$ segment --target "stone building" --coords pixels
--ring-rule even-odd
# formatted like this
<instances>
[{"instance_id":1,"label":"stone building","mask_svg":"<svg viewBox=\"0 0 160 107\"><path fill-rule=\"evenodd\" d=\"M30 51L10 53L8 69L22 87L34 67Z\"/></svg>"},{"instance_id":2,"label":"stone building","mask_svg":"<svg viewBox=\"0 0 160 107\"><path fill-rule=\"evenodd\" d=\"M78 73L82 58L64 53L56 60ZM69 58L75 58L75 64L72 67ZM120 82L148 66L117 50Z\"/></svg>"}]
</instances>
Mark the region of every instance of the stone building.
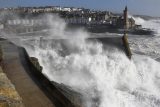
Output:
<instances>
[{"instance_id":1,"label":"stone building","mask_svg":"<svg viewBox=\"0 0 160 107\"><path fill-rule=\"evenodd\" d=\"M117 27L125 29L130 29L135 27L136 26L135 21L132 17L130 18L128 18L128 10L126 5L124 12L123 11L123 16L121 16L118 18L116 23Z\"/></svg>"},{"instance_id":2,"label":"stone building","mask_svg":"<svg viewBox=\"0 0 160 107\"><path fill-rule=\"evenodd\" d=\"M128 29L129 27L128 12L127 6L126 6L124 11L123 14L123 20L122 20L124 24L123 23L124 29Z\"/></svg>"}]
</instances>

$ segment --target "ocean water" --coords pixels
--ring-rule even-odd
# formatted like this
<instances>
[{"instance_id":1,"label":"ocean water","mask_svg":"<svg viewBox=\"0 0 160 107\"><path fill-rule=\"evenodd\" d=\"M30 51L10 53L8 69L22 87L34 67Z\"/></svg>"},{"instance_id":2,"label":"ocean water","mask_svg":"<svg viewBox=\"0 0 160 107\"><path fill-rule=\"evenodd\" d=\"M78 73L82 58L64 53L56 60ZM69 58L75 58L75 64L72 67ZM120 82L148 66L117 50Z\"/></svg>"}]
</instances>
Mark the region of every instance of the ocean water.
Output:
<instances>
[{"instance_id":1,"label":"ocean water","mask_svg":"<svg viewBox=\"0 0 160 107\"><path fill-rule=\"evenodd\" d=\"M114 47L109 46L104 49L102 43L95 41L89 41L85 39L93 35L81 29L79 30L66 32L65 29L66 25L64 21L54 16L49 16L48 18L49 24L52 29L49 33L51 35L47 36L42 35L34 37L34 35L29 37L20 37L20 44L25 47L30 55L38 58L40 63L43 67L43 72L51 81L55 81L59 83L62 83L71 87L75 90L83 95L84 103L86 107L92 107L96 105L98 107L160 107L160 65L159 61L160 53L159 43L160 39L160 19L145 20L141 18L135 17L136 23L141 24L145 28L149 28L153 29L157 33L154 35L129 35L129 41L133 55L130 61L123 52ZM58 38L69 38L68 41L62 43L57 40L51 40ZM112 34L106 33L103 35L114 36L112 35L122 36L118 34Z\"/></svg>"},{"instance_id":2,"label":"ocean water","mask_svg":"<svg viewBox=\"0 0 160 107\"><path fill-rule=\"evenodd\" d=\"M133 18L135 19L137 24L141 24L142 26L142 27L151 29L156 32L155 33L154 35L147 35L149 36L143 35L142 36L136 35L130 35L129 38L130 45L133 52L138 54L145 55L146 55L158 61L159 61L160 53L160 47L159 49L160 45L159 41L160 39L160 19L155 19L145 20L139 17L135 17L137 18Z\"/></svg>"}]
</instances>

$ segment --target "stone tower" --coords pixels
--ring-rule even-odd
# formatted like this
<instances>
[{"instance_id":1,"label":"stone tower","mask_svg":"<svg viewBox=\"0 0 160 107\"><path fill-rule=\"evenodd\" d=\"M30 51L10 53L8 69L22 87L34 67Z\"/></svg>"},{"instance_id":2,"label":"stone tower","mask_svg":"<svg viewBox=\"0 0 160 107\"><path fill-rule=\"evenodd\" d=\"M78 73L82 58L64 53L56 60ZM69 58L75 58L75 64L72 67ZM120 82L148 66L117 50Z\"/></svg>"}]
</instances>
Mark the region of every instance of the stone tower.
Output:
<instances>
[{"instance_id":1,"label":"stone tower","mask_svg":"<svg viewBox=\"0 0 160 107\"><path fill-rule=\"evenodd\" d=\"M130 60L132 55L130 48L128 40L127 32L129 27L128 13L128 11L127 7L126 5L124 12L124 34L122 38L122 40L126 54L127 55Z\"/></svg>"},{"instance_id":2,"label":"stone tower","mask_svg":"<svg viewBox=\"0 0 160 107\"><path fill-rule=\"evenodd\" d=\"M127 25L129 24L128 19L128 10L126 5L123 15L124 15L124 30L127 30L129 26Z\"/></svg>"}]
</instances>

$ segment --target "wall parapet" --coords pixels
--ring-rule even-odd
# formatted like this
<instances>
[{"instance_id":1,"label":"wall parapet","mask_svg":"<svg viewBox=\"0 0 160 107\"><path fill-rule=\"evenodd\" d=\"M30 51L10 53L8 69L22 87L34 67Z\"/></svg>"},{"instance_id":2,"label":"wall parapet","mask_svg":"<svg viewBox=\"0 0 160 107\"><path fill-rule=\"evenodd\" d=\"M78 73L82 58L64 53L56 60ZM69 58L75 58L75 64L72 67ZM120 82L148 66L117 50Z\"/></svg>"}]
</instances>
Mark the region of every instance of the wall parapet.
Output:
<instances>
[{"instance_id":1,"label":"wall parapet","mask_svg":"<svg viewBox=\"0 0 160 107\"><path fill-rule=\"evenodd\" d=\"M22 99L19 95L15 88L15 87L8 78L2 68L3 56L3 51L1 45L0 48L0 64L1 62L0 69L0 107L24 107L24 105L22 101Z\"/></svg>"},{"instance_id":2,"label":"wall parapet","mask_svg":"<svg viewBox=\"0 0 160 107\"><path fill-rule=\"evenodd\" d=\"M60 87L65 87L67 88L65 85L59 84L55 82L49 80L42 72L42 68L39 63L37 58L33 57L30 57L25 49L26 48L20 47L23 51L25 53L23 53L24 55L31 72L30 72L38 82L39 83L41 87L40 87L53 102L56 106L57 107L84 107L82 100L81 101L80 97L76 97L76 95L73 95L75 96L68 98L70 97L66 97L66 96L60 89ZM70 94L72 95L73 90L70 90ZM78 94L77 92L77 96L80 96L79 92ZM70 89L66 89L68 90Z\"/></svg>"}]
</instances>

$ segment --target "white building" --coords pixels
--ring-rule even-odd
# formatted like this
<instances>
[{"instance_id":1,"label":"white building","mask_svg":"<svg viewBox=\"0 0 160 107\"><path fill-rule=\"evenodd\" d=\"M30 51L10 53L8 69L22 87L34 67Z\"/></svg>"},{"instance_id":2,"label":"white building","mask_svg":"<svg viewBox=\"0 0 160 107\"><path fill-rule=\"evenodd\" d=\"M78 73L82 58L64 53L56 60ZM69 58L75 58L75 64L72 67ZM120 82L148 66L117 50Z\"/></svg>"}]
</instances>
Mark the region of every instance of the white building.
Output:
<instances>
[{"instance_id":1,"label":"white building","mask_svg":"<svg viewBox=\"0 0 160 107\"><path fill-rule=\"evenodd\" d=\"M69 7L63 7L62 10L63 11L71 12L71 8Z\"/></svg>"},{"instance_id":2,"label":"white building","mask_svg":"<svg viewBox=\"0 0 160 107\"><path fill-rule=\"evenodd\" d=\"M65 19L65 22L71 24L85 24L89 22L89 19L87 18L68 18L70 19Z\"/></svg>"},{"instance_id":3,"label":"white building","mask_svg":"<svg viewBox=\"0 0 160 107\"><path fill-rule=\"evenodd\" d=\"M32 8L32 13L43 12L45 10L41 8L34 8L33 10Z\"/></svg>"},{"instance_id":4,"label":"white building","mask_svg":"<svg viewBox=\"0 0 160 107\"><path fill-rule=\"evenodd\" d=\"M61 11L63 9L59 6L55 6L54 9L57 11Z\"/></svg>"},{"instance_id":5,"label":"white building","mask_svg":"<svg viewBox=\"0 0 160 107\"><path fill-rule=\"evenodd\" d=\"M72 11L79 11L79 9L78 8L74 8L73 6Z\"/></svg>"},{"instance_id":6,"label":"white building","mask_svg":"<svg viewBox=\"0 0 160 107\"><path fill-rule=\"evenodd\" d=\"M7 21L7 25L12 25L16 26L17 25L30 26L38 25L42 25L47 22L43 21L45 20L39 19L17 19L13 20L9 20Z\"/></svg>"},{"instance_id":7,"label":"white building","mask_svg":"<svg viewBox=\"0 0 160 107\"><path fill-rule=\"evenodd\" d=\"M54 11L54 8L50 7L47 7L43 10L46 12L50 12Z\"/></svg>"}]
</instances>

